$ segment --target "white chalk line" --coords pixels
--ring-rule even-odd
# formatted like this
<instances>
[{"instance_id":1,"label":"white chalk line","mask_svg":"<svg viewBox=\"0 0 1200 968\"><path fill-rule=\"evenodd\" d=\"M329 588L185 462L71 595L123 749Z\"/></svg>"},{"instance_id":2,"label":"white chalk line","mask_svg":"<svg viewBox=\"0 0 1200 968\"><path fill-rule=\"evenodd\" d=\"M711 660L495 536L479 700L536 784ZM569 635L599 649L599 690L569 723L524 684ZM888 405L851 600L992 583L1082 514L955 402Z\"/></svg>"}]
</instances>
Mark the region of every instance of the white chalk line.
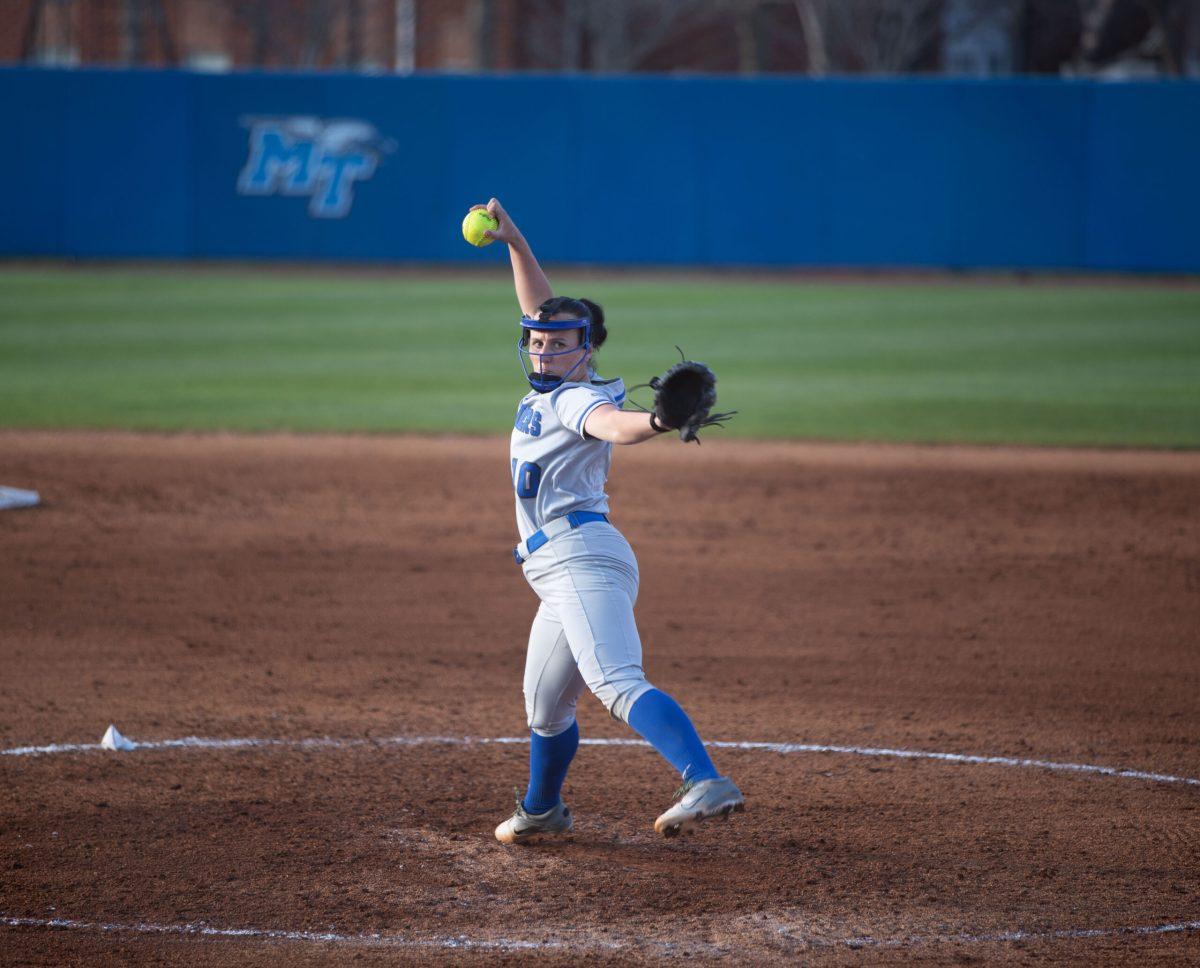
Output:
<instances>
[{"instance_id":1,"label":"white chalk line","mask_svg":"<svg viewBox=\"0 0 1200 968\"><path fill-rule=\"evenodd\" d=\"M409 937L380 933L347 933L335 931L315 931L245 928L221 928L202 923L169 924L141 923L124 924L61 918L4 917L0 917L0 924L11 927L26 927L64 929L109 933L123 932L145 934L182 935L318 943L333 943L443 949L524 950L567 947L567 943L560 941L533 941L509 939L481 939L464 936Z\"/></svg>"},{"instance_id":2,"label":"white chalk line","mask_svg":"<svg viewBox=\"0 0 1200 968\"><path fill-rule=\"evenodd\" d=\"M1035 769L1107 776L1169 784L1200 786L1200 779L1093 764L1082 764L994 755L966 754L893 748L844 745L747 741L710 741L705 744L713 748L767 751L781 754L804 753L825 753L930 760L945 762ZM236 738L224 739L191 736L175 739L133 742L134 750L198 749L211 750L254 748L288 748L311 749L435 745L520 745L529 743L528 737L501 737L403 736L372 738L346 738L318 737L303 739ZM0 755L13 757L96 752L103 749L100 744L52 744L48 745L16 747L0 750ZM634 739L585 738L580 740L581 745L647 747L646 741Z\"/></svg>"},{"instance_id":3,"label":"white chalk line","mask_svg":"<svg viewBox=\"0 0 1200 968\"><path fill-rule=\"evenodd\" d=\"M46 919L0 916L0 924L12 927L34 927L150 934L167 934L307 942L470 950L526 950L592 947L618 949L630 946L628 941L602 942L593 939L536 941L517 939L482 939L465 936L433 937L408 937L378 933L313 932L277 929L223 928L200 923L174 924L90 922L64 918ZM842 745L736 741L713 741L707 744L715 748L768 751L783 754L806 752L901 758L1040 769L1200 786L1200 779L1089 764L1078 764L1013 757ZM993 934L946 934L880 938L861 936L842 938L797 937L787 928L778 928L780 938L807 946L898 947L932 944L1024 942L1042 940L1077 940L1108 937L1161 935L1200 930L1200 921L1179 921L1165 924L1109 928L1001 932ZM241 738L218 739L192 736L158 741L130 741L132 750L207 750L275 748L326 749L437 745L528 745L528 737L395 736L369 739L321 737L301 739ZM0 749L0 755L25 756L99 752L106 749L99 744L53 744ZM650 747L645 741L633 739L583 738L582 745L629 747ZM672 950L690 942L654 942Z\"/></svg>"},{"instance_id":4,"label":"white chalk line","mask_svg":"<svg viewBox=\"0 0 1200 968\"><path fill-rule=\"evenodd\" d=\"M622 950L632 947L655 947L675 951L699 946L712 953L726 953L731 949L706 942L660 941L644 938L603 941L593 938L540 940L503 938L483 939L465 936L409 937L379 932L356 933L255 928L229 928L200 923L169 924L96 922L74 919L0 916L0 925L17 928L22 927L90 931L96 933L124 933L210 937L270 941L444 949L520 951L554 949L578 951L582 949ZM1043 931L1012 931L989 934L966 934L913 935L893 938L858 936L842 938L798 937L783 927L778 932L783 940L806 947L892 948L945 944L1009 943L1166 935L1200 930L1200 920L1114 928L1066 929Z\"/></svg>"}]
</instances>

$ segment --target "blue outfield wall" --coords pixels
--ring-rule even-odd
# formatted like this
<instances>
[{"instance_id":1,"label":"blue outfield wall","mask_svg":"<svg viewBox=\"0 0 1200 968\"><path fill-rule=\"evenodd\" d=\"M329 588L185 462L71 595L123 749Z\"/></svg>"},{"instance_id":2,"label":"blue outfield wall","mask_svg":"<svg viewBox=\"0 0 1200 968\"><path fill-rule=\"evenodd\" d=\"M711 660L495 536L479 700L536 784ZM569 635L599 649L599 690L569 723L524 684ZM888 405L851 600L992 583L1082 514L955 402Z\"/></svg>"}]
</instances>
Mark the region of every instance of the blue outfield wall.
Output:
<instances>
[{"instance_id":1,"label":"blue outfield wall","mask_svg":"<svg viewBox=\"0 0 1200 968\"><path fill-rule=\"evenodd\" d=\"M0 156L4 192L0 253L6 256L255 258L467 262L504 258L498 246L475 252L460 239L459 222L469 204L499 195L546 261L670 265L1016 267L1200 272L1200 83L1113 84L1053 81L841 80L638 77L374 77L333 75L0 69L0 101L8 105L10 138Z\"/></svg>"}]
</instances>

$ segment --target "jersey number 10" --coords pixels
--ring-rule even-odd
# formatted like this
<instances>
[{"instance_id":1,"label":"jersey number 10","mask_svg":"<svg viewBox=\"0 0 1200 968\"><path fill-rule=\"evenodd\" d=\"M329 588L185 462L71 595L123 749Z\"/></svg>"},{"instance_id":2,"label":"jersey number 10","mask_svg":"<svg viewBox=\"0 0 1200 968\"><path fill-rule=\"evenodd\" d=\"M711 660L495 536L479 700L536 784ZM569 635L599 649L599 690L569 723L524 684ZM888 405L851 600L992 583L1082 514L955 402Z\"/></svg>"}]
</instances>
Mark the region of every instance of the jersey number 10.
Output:
<instances>
[{"instance_id":1,"label":"jersey number 10","mask_svg":"<svg viewBox=\"0 0 1200 968\"><path fill-rule=\"evenodd\" d=\"M517 458L512 458L512 470L517 496L523 499L533 498L537 494L542 473L542 469L536 463L528 462L521 463L519 468Z\"/></svg>"}]
</instances>

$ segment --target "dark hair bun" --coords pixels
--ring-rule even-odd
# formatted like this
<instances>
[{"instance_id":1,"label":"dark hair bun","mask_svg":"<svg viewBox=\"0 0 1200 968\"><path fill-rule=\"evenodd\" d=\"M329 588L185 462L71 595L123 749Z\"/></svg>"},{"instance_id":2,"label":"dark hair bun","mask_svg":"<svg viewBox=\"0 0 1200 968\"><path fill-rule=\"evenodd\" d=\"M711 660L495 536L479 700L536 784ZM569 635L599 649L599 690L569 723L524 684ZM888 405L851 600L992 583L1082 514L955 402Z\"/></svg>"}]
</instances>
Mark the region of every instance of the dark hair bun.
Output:
<instances>
[{"instance_id":1,"label":"dark hair bun","mask_svg":"<svg viewBox=\"0 0 1200 968\"><path fill-rule=\"evenodd\" d=\"M604 342L607 336L604 310L599 304L587 299L578 300L587 308L589 316L592 322L592 342L593 348L598 349Z\"/></svg>"}]
</instances>

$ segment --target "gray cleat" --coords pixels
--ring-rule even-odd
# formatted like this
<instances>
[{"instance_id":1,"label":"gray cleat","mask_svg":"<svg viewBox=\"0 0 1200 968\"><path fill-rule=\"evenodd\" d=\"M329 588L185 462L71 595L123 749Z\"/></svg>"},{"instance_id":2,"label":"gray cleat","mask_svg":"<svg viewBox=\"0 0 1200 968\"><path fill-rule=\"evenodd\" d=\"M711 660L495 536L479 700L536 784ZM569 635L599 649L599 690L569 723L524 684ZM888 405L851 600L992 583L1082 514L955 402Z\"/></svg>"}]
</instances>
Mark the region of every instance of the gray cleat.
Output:
<instances>
[{"instance_id":1,"label":"gray cleat","mask_svg":"<svg viewBox=\"0 0 1200 968\"><path fill-rule=\"evenodd\" d=\"M733 812L744 811L744 798L734 783L728 777L718 777L713 779L686 783L676 794L676 804L658 817L654 825L657 832L665 837L675 837L682 833L689 833L701 821L712 816L720 816L725 819Z\"/></svg>"},{"instance_id":2,"label":"gray cleat","mask_svg":"<svg viewBox=\"0 0 1200 968\"><path fill-rule=\"evenodd\" d=\"M510 818L499 825L495 831L495 838L503 844L512 844L530 842L545 836L561 835L570 832L573 827L573 817L569 808L561 800L553 809L541 814L531 814L525 810L520 793L518 792L516 810Z\"/></svg>"}]
</instances>

